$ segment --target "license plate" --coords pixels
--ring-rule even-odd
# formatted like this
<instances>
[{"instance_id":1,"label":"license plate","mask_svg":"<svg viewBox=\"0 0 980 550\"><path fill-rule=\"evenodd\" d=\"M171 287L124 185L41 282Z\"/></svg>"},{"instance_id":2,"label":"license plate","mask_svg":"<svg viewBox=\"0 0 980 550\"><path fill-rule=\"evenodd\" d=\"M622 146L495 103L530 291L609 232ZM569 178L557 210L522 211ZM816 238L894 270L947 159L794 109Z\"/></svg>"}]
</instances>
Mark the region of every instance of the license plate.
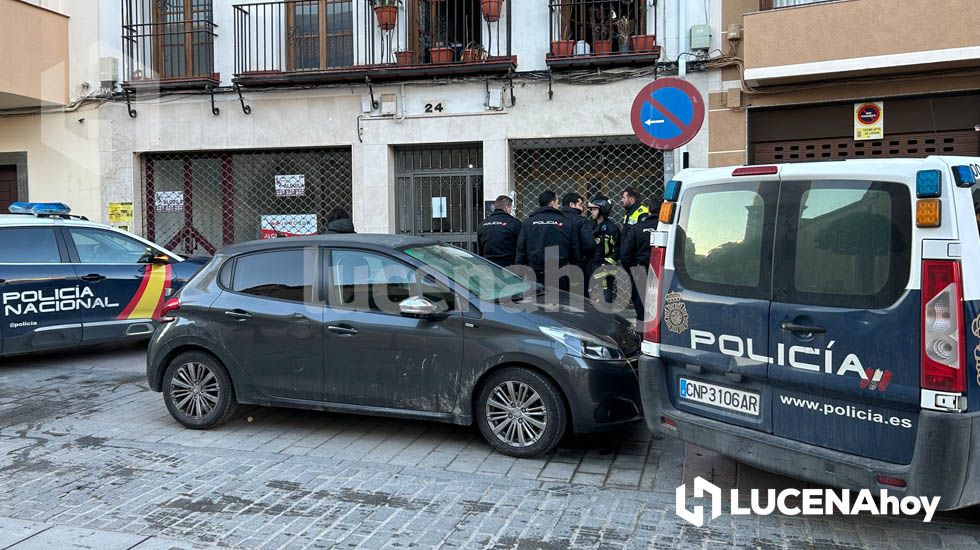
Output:
<instances>
[{"instance_id":1,"label":"license plate","mask_svg":"<svg viewBox=\"0 0 980 550\"><path fill-rule=\"evenodd\" d=\"M716 385L694 380L679 378L679 395L681 399L754 416L759 416L761 399L759 394Z\"/></svg>"}]
</instances>

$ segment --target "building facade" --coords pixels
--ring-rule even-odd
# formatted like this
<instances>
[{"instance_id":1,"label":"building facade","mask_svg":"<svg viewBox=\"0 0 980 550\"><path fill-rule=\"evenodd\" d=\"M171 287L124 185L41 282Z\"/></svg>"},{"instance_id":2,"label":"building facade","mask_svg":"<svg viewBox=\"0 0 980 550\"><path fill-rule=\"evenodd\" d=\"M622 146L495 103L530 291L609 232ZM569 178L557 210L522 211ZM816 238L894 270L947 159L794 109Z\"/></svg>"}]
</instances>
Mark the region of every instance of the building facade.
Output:
<instances>
[{"instance_id":1,"label":"building facade","mask_svg":"<svg viewBox=\"0 0 980 550\"><path fill-rule=\"evenodd\" d=\"M749 163L771 163L838 160L853 158L918 157L936 154L980 154L980 51L973 22L980 16L980 3L969 0L930 1L848 0L730 0L723 3L722 14L726 59L718 87L712 89L709 100L709 164L715 166Z\"/></svg>"}]
</instances>

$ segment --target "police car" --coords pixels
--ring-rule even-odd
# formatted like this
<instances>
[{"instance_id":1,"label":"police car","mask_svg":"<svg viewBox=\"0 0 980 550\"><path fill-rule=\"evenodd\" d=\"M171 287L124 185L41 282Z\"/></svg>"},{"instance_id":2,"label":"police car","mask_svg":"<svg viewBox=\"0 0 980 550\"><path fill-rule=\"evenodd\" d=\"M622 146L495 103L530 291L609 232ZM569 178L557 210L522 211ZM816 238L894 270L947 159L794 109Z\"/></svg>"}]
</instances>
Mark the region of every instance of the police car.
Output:
<instances>
[{"instance_id":1,"label":"police car","mask_svg":"<svg viewBox=\"0 0 980 550\"><path fill-rule=\"evenodd\" d=\"M0 356L147 337L154 331L156 318L165 298L173 293L203 265L206 261L188 260L129 233L70 215L70 209L62 203L13 203L9 209L11 213L0 215Z\"/></svg>"},{"instance_id":2,"label":"police car","mask_svg":"<svg viewBox=\"0 0 980 550\"><path fill-rule=\"evenodd\" d=\"M899 494L941 497L940 509L960 508L980 502L980 233L975 215L980 158L933 157L685 170L666 186L659 229L652 237L651 269L646 298L648 320L639 369L646 422L652 428L763 469L835 487L883 489Z\"/></svg>"}]
</instances>

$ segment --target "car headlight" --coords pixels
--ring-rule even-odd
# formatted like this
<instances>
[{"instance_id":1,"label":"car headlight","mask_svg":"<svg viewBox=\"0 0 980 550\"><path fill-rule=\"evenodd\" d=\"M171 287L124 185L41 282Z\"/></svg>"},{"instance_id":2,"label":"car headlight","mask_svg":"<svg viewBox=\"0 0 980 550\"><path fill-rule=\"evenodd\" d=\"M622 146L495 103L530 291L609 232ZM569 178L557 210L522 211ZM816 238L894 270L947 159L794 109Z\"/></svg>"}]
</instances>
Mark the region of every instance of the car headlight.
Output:
<instances>
[{"instance_id":1,"label":"car headlight","mask_svg":"<svg viewBox=\"0 0 980 550\"><path fill-rule=\"evenodd\" d=\"M606 360L620 360L625 358L616 343L609 339L573 329L558 327L539 327L541 332L562 344L575 356L593 359Z\"/></svg>"}]
</instances>

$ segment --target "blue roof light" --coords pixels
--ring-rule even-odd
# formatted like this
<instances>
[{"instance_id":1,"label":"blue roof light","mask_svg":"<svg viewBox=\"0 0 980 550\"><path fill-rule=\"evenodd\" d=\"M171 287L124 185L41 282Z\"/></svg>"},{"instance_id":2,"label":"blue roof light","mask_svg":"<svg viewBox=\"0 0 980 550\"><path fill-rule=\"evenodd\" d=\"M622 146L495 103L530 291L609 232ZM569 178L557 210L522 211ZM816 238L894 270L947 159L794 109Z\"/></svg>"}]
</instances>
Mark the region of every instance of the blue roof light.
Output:
<instances>
[{"instance_id":1,"label":"blue roof light","mask_svg":"<svg viewBox=\"0 0 980 550\"><path fill-rule=\"evenodd\" d=\"M977 183L977 177L970 165L961 165L959 166L954 166L953 171L954 179L957 185L961 187L971 187Z\"/></svg>"},{"instance_id":2,"label":"blue roof light","mask_svg":"<svg viewBox=\"0 0 980 550\"><path fill-rule=\"evenodd\" d=\"M678 200L682 182L677 180L669 180L665 186L664 199L666 201L676 201Z\"/></svg>"},{"instance_id":3,"label":"blue roof light","mask_svg":"<svg viewBox=\"0 0 980 550\"><path fill-rule=\"evenodd\" d=\"M918 198L937 198L941 196L942 171L938 170L922 170L917 172L916 177L916 194Z\"/></svg>"},{"instance_id":4,"label":"blue roof light","mask_svg":"<svg viewBox=\"0 0 980 550\"><path fill-rule=\"evenodd\" d=\"M17 214L52 215L68 215L71 211L70 207L61 202L45 203L23 202L14 202L9 207L9 212Z\"/></svg>"}]
</instances>

